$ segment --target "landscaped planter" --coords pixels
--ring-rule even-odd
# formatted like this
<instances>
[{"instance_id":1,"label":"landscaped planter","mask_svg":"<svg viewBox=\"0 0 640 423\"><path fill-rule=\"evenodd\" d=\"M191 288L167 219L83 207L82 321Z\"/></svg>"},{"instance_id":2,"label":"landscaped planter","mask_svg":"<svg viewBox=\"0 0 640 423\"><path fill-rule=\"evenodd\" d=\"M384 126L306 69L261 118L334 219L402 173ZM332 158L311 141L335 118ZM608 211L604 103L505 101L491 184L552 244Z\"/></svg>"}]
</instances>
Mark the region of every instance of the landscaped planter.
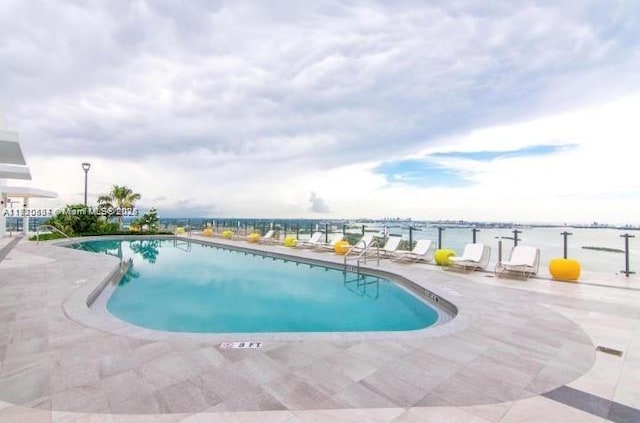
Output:
<instances>
[{"instance_id":1,"label":"landscaped planter","mask_svg":"<svg viewBox=\"0 0 640 423\"><path fill-rule=\"evenodd\" d=\"M549 271L553 278L558 280L569 281L577 281L579 278L581 269L580 264L577 260L571 259L555 258L550 261L549 266Z\"/></svg>"},{"instance_id":2,"label":"landscaped planter","mask_svg":"<svg viewBox=\"0 0 640 423\"><path fill-rule=\"evenodd\" d=\"M434 259L436 263L437 264L441 266L447 266L451 265L451 261L450 263L449 258L455 256L455 251L454 251L450 249L437 249L434 255Z\"/></svg>"}]
</instances>

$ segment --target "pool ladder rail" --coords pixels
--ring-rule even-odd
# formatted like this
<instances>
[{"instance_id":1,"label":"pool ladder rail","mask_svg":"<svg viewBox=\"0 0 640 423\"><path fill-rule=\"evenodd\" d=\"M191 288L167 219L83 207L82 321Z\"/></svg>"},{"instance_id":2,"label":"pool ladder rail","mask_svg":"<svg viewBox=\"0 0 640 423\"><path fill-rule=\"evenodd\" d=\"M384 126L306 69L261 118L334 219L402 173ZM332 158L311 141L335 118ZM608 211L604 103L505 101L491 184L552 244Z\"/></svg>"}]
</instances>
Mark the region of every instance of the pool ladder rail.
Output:
<instances>
[{"instance_id":1,"label":"pool ladder rail","mask_svg":"<svg viewBox=\"0 0 640 423\"><path fill-rule=\"evenodd\" d=\"M39 245L40 239L40 233L48 233L52 232L57 233L67 239L71 240L72 238L64 232L53 225L49 225L45 224L46 225L40 225L36 227L36 245ZM83 249L83 245L72 240L72 245L77 248Z\"/></svg>"},{"instance_id":2,"label":"pool ladder rail","mask_svg":"<svg viewBox=\"0 0 640 423\"><path fill-rule=\"evenodd\" d=\"M174 239L176 239L181 235L187 236L188 238L192 238L192 235L193 229L191 225L187 225L183 227L181 227L181 228L183 232L179 234L178 229L180 229L176 226L173 230Z\"/></svg>"},{"instance_id":3,"label":"pool ladder rail","mask_svg":"<svg viewBox=\"0 0 640 423\"><path fill-rule=\"evenodd\" d=\"M361 240L351 247L344 255L344 270L350 272L360 273L360 265L361 261L365 264L367 263L367 259L370 254L374 253L378 267L380 262L380 248L377 240L373 239L367 246L364 242L365 241ZM349 261L355 261L355 265L349 263Z\"/></svg>"},{"instance_id":4,"label":"pool ladder rail","mask_svg":"<svg viewBox=\"0 0 640 423\"><path fill-rule=\"evenodd\" d=\"M379 297L379 287L381 279L380 277L369 276L357 273L354 278L349 278L349 272L345 271L344 274L344 287L351 292L361 297L365 297L376 301ZM370 285L375 285L375 292L371 293ZM370 277L370 280L366 279Z\"/></svg>"},{"instance_id":5,"label":"pool ladder rail","mask_svg":"<svg viewBox=\"0 0 640 423\"><path fill-rule=\"evenodd\" d=\"M192 247L192 243L190 239L185 241L181 240L176 236L173 241L174 247L181 250L186 252L190 252Z\"/></svg>"}]
</instances>

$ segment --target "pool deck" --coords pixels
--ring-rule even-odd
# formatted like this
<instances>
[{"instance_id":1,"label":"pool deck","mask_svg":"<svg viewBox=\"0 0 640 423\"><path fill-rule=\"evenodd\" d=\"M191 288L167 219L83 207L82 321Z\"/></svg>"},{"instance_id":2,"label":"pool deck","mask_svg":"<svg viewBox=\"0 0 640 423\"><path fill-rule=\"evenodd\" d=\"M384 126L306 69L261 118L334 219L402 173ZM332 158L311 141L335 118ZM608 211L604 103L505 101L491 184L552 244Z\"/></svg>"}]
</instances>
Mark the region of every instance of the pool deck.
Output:
<instances>
[{"instance_id":1,"label":"pool deck","mask_svg":"<svg viewBox=\"0 0 640 423\"><path fill-rule=\"evenodd\" d=\"M86 306L86 297L119 267L118 258L39 243L0 238L0 279L0 422L294 422L299 421L454 422L640 422L640 277L586 274L578 285L537 278L526 281L494 278L490 273L459 274L428 264L405 264L382 260L378 269L400 275L457 305L459 314L451 321L426 331L361 337L332 335L309 337L283 336L228 337L227 341L263 341L262 349L220 349L223 338L165 334L134 327ZM342 257L330 253L193 236L192 239L341 264ZM621 356L600 351L596 347L621 351Z\"/></svg>"}]
</instances>

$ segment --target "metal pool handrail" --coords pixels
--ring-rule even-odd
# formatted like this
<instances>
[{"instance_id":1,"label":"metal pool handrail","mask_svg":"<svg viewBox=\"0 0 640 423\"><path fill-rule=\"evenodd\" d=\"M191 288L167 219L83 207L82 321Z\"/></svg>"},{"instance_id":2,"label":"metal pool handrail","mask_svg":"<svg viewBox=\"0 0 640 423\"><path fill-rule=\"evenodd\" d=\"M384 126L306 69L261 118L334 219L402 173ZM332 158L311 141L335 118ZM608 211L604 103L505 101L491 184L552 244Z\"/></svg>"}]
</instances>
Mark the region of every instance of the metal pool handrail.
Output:
<instances>
[{"instance_id":1,"label":"metal pool handrail","mask_svg":"<svg viewBox=\"0 0 640 423\"><path fill-rule=\"evenodd\" d=\"M38 246L39 244L39 236L42 229L44 228L59 234L68 239L72 239L72 237L71 237L61 230L54 226L44 224L46 225L40 225L36 227L36 241ZM80 243L73 241L71 243L74 247L78 247L80 249L84 249L81 243Z\"/></svg>"},{"instance_id":2,"label":"metal pool handrail","mask_svg":"<svg viewBox=\"0 0 640 423\"><path fill-rule=\"evenodd\" d=\"M55 232L59 234L68 239L71 239L71 237L56 227L51 225L41 225L37 227L36 228L36 240L38 245L39 243L39 236L42 229L47 229L50 231Z\"/></svg>"},{"instance_id":3,"label":"metal pool handrail","mask_svg":"<svg viewBox=\"0 0 640 423\"><path fill-rule=\"evenodd\" d=\"M362 258L364 263L366 263L368 253L371 247L375 247L377 263L379 267L380 257L380 248L376 239L373 239L371 243L364 248L357 256L353 256L349 257L350 253L354 252L355 248L357 247L358 243L357 243L346 252L344 258L344 271L353 271L353 266L348 266L348 260L356 260L356 266L355 271L360 274L360 262Z\"/></svg>"}]
</instances>

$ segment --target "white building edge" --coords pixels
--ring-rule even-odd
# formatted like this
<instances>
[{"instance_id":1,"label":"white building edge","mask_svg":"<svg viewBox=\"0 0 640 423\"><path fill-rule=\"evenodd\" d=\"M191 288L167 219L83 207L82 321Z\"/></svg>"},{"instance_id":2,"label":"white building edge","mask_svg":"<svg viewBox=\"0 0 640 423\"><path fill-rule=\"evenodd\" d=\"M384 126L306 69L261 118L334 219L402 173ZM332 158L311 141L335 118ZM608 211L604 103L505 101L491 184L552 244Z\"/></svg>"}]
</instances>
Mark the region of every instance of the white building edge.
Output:
<instances>
[{"instance_id":1,"label":"white building edge","mask_svg":"<svg viewBox=\"0 0 640 423\"><path fill-rule=\"evenodd\" d=\"M30 198L57 198L57 193L29 187L11 186L7 185L7 180L31 180L31 175L20 147L18 133L7 129L1 115L0 116L0 237L6 236L7 230L7 217L13 215L20 215L23 220L23 233L27 234L29 225L29 202ZM9 203L10 199L15 199L20 197L23 201L18 203L18 207L13 207L14 202Z\"/></svg>"}]
</instances>

